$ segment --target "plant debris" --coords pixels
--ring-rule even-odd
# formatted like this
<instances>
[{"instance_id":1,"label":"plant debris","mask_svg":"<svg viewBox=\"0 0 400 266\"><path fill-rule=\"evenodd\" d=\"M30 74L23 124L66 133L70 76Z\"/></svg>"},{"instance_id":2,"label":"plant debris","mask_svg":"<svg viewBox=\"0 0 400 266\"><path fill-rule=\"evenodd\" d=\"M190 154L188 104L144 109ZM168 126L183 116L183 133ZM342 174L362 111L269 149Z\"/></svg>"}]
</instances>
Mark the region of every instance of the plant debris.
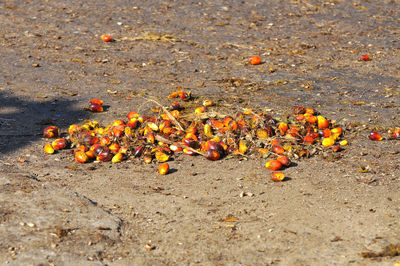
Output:
<instances>
[{"instance_id":1,"label":"plant debris","mask_svg":"<svg viewBox=\"0 0 400 266\"><path fill-rule=\"evenodd\" d=\"M364 258L370 258L387 257L391 257L400 256L400 244L391 244L384 247L384 248L381 252L365 251L361 253L361 256Z\"/></svg>"}]
</instances>

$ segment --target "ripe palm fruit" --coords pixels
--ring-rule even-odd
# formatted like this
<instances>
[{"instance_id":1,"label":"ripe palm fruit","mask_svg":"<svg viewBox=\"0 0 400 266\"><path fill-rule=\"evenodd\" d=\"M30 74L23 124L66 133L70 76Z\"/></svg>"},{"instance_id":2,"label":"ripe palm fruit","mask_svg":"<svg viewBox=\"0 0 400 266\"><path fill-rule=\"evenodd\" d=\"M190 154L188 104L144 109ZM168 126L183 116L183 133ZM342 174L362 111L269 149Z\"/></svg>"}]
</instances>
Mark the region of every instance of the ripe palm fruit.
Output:
<instances>
[{"instance_id":1,"label":"ripe palm fruit","mask_svg":"<svg viewBox=\"0 0 400 266\"><path fill-rule=\"evenodd\" d=\"M75 160L80 163L86 163L89 159L89 158L85 152L80 150L77 150L79 151L75 152Z\"/></svg>"},{"instance_id":2,"label":"ripe palm fruit","mask_svg":"<svg viewBox=\"0 0 400 266\"><path fill-rule=\"evenodd\" d=\"M163 120L160 124L159 126L159 130L162 132L164 129L165 128L170 128L172 126L171 122L167 120Z\"/></svg>"},{"instance_id":3,"label":"ripe palm fruit","mask_svg":"<svg viewBox=\"0 0 400 266\"><path fill-rule=\"evenodd\" d=\"M313 108L306 108L305 111L305 113L310 114L312 115L316 113L315 109Z\"/></svg>"},{"instance_id":4,"label":"ripe palm fruit","mask_svg":"<svg viewBox=\"0 0 400 266\"><path fill-rule=\"evenodd\" d=\"M241 154L245 154L248 149L245 141L241 140L240 142L239 140L239 151Z\"/></svg>"},{"instance_id":5,"label":"ripe palm fruit","mask_svg":"<svg viewBox=\"0 0 400 266\"><path fill-rule=\"evenodd\" d=\"M155 141L155 137L153 133L151 132L147 134L146 137L146 142L149 143L153 144Z\"/></svg>"},{"instance_id":6,"label":"ripe palm fruit","mask_svg":"<svg viewBox=\"0 0 400 266\"><path fill-rule=\"evenodd\" d=\"M317 124L319 129L324 129L328 127L329 125L329 124L328 120L324 117L320 115L318 116L317 117Z\"/></svg>"},{"instance_id":7,"label":"ripe palm fruit","mask_svg":"<svg viewBox=\"0 0 400 266\"><path fill-rule=\"evenodd\" d=\"M179 91L178 95L181 100L184 101L188 101L191 97L191 92L189 92Z\"/></svg>"},{"instance_id":8,"label":"ripe palm fruit","mask_svg":"<svg viewBox=\"0 0 400 266\"><path fill-rule=\"evenodd\" d=\"M47 143L44 147L44 151L49 154L53 154L55 151L51 144L49 143Z\"/></svg>"},{"instance_id":9,"label":"ripe palm fruit","mask_svg":"<svg viewBox=\"0 0 400 266\"><path fill-rule=\"evenodd\" d=\"M341 127L336 127L332 129L331 128L331 132L333 135L337 135L340 136L342 133L343 132Z\"/></svg>"},{"instance_id":10,"label":"ripe palm fruit","mask_svg":"<svg viewBox=\"0 0 400 266\"><path fill-rule=\"evenodd\" d=\"M218 151L214 150L211 150L211 149L206 152L206 157L208 160L215 161L219 159L220 159L221 155Z\"/></svg>"},{"instance_id":11,"label":"ripe palm fruit","mask_svg":"<svg viewBox=\"0 0 400 266\"><path fill-rule=\"evenodd\" d=\"M116 152L117 154L120 149L120 145L119 145L116 143L111 143L113 144L109 145L109 147L108 147L111 152L115 154Z\"/></svg>"},{"instance_id":12,"label":"ripe palm fruit","mask_svg":"<svg viewBox=\"0 0 400 266\"><path fill-rule=\"evenodd\" d=\"M204 106L199 106L201 107L197 107L194 112L197 114L199 114L203 113L207 111L207 108Z\"/></svg>"},{"instance_id":13,"label":"ripe palm fruit","mask_svg":"<svg viewBox=\"0 0 400 266\"><path fill-rule=\"evenodd\" d=\"M113 38L109 35L101 35L101 39L105 42L112 42L113 40Z\"/></svg>"},{"instance_id":14,"label":"ripe palm fruit","mask_svg":"<svg viewBox=\"0 0 400 266\"><path fill-rule=\"evenodd\" d=\"M205 124L204 127L204 133L206 137L211 138L213 137L212 129L210 125L209 124Z\"/></svg>"},{"instance_id":15,"label":"ripe palm fruit","mask_svg":"<svg viewBox=\"0 0 400 266\"><path fill-rule=\"evenodd\" d=\"M140 157L142 154L144 150L144 147L141 145L139 146L135 149L133 154L135 158L136 157Z\"/></svg>"},{"instance_id":16,"label":"ripe palm fruit","mask_svg":"<svg viewBox=\"0 0 400 266\"><path fill-rule=\"evenodd\" d=\"M308 115L306 116L305 117L306 121L310 123L311 124L315 124L318 120L316 116L312 115Z\"/></svg>"},{"instance_id":17,"label":"ripe palm fruit","mask_svg":"<svg viewBox=\"0 0 400 266\"><path fill-rule=\"evenodd\" d=\"M103 104L103 101L99 99L91 99L89 102L89 103L101 105Z\"/></svg>"},{"instance_id":18,"label":"ripe palm fruit","mask_svg":"<svg viewBox=\"0 0 400 266\"><path fill-rule=\"evenodd\" d=\"M172 150L174 152L178 152L184 150L182 148L176 145L172 144L171 146L170 144L170 148L169 146L170 150Z\"/></svg>"},{"instance_id":19,"label":"ripe palm fruit","mask_svg":"<svg viewBox=\"0 0 400 266\"><path fill-rule=\"evenodd\" d=\"M330 137L332 134L331 130L327 128L326 127L323 131L323 136L326 138Z\"/></svg>"},{"instance_id":20,"label":"ripe palm fruit","mask_svg":"<svg viewBox=\"0 0 400 266\"><path fill-rule=\"evenodd\" d=\"M83 144L89 146L90 146L99 142L99 139L96 137L89 134L85 134L83 137Z\"/></svg>"},{"instance_id":21,"label":"ripe palm fruit","mask_svg":"<svg viewBox=\"0 0 400 266\"><path fill-rule=\"evenodd\" d=\"M120 152L117 153L113 156L111 161L113 162L111 163L117 163L122 161L124 157L124 155Z\"/></svg>"},{"instance_id":22,"label":"ripe palm fruit","mask_svg":"<svg viewBox=\"0 0 400 266\"><path fill-rule=\"evenodd\" d=\"M162 152L158 151L155 154L156 159L161 162L165 162L169 160L170 156L169 156L166 154Z\"/></svg>"},{"instance_id":23,"label":"ripe palm fruit","mask_svg":"<svg viewBox=\"0 0 400 266\"><path fill-rule=\"evenodd\" d=\"M205 99L207 100L204 100L202 104L204 105L202 106L208 107L213 105L214 103L213 104L212 100Z\"/></svg>"},{"instance_id":24,"label":"ripe palm fruit","mask_svg":"<svg viewBox=\"0 0 400 266\"><path fill-rule=\"evenodd\" d=\"M132 128L130 129L134 129L139 128L140 124L141 124L139 120L135 118L134 118L130 120L129 121L126 125L126 126Z\"/></svg>"},{"instance_id":25,"label":"ripe palm fruit","mask_svg":"<svg viewBox=\"0 0 400 266\"><path fill-rule=\"evenodd\" d=\"M257 137L261 140L265 140L269 138L269 136L268 132L264 129L260 129L262 128L258 129L257 129L256 133Z\"/></svg>"},{"instance_id":26,"label":"ripe palm fruit","mask_svg":"<svg viewBox=\"0 0 400 266\"><path fill-rule=\"evenodd\" d=\"M287 123L281 122L280 122L278 126L278 130L279 130L281 136L285 135L286 131L288 130L288 126Z\"/></svg>"},{"instance_id":27,"label":"ripe palm fruit","mask_svg":"<svg viewBox=\"0 0 400 266\"><path fill-rule=\"evenodd\" d=\"M103 146L107 146L111 144L111 140L110 137L106 136L104 136L100 138L100 144Z\"/></svg>"},{"instance_id":28,"label":"ripe palm fruit","mask_svg":"<svg viewBox=\"0 0 400 266\"><path fill-rule=\"evenodd\" d=\"M80 130L80 126L75 124L73 124L69 126L68 132L70 135L74 134L74 133L79 131Z\"/></svg>"},{"instance_id":29,"label":"ripe palm fruit","mask_svg":"<svg viewBox=\"0 0 400 266\"><path fill-rule=\"evenodd\" d=\"M66 148L67 144L67 140L64 138L61 138L54 140L51 145L53 146L52 147L56 150L60 150Z\"/></svg>"},{"instance_id":30,"label":"ripe palm fruit","mask_svg":"<svg viewBox=\"0 0 400 266\"><path fill-rule=\"evenodd\" d=\"M46 138L57 138L59 136L60 132L58 127L56 126L50 126L46 127L43 131L43 137Z\"/></svg>"},{"instance_id":31,"label":"ripe palm fruit","mask_svg":"<svg viewBox=\"0 0 400 266\"><path fill-rule=\"evenodd\" d=\"M164 163L160 165L159 166L158 170L161 175L165 175L168 174L170 167L169 169L169 165L168 163Z\"/></svg>"},{"instance_id":32,"label":"ripe palm fruit","mask_svg":"<svg viewBox=\"0 0 400 266\"><path fill-rule=\"evenodd\" d=\"M90 150L94 151L96 155L97 156L104 148L104 147L97 143L93 144L90 148Z\"/></svg>"},{"instance_id":33,"label":"ripe palm fruit","mask_svg":"<svg viewBox=\"0 0 400 266\"><path fill-rule=\"evenodd\" d=\"M91 150L86 151L85 153L90 160L91 158L91 160L96 158L96 154L95 151Z\"/></svg>"},{"instance_id":34,"label":"ripe palm fruit","mask_svg":"<svg viewBox=\"0 0 400 266\"><path fill-rule=\"evenodd\" d=\"M188 155L191 156L193 156L197 154L191 150L187 149L183 149L183 152Z\"/></svg>"},{"instance_id":35,"label":"ripe palm fruit","mask_svg":"<svg viewBox=\"0 0 400 266\"><path fill-rule=\"evenodd\" d=\"M130 111L127 115L128 120L130 121L134 118L138 118L140 116L137 112L133 111Z\"/></svg>"},{"instance_id":36,"label":"ripe palm fruit","mask_svg":"<svg viewBox=\"0 0 400 266\"><path fill-rule=\"evenodd\" d=\"M283 147L277 145L273 145L275 146L272 146L272 152L273 152L279 155L283 154L285 151L283 148Z\"/></svg>"},{"instance_id":37,"label":"ripe palm fruit","mask_svg":"<svg viewBox=\"0 0 400 266\"><path fill-rule=\"evenodd\" d=\"M291 162L289 158L286 156L279 156L277 159L282 165L287 167L290 166Z\"/></svg>"},{"instance_id":38,"label":"ripe palm fruit","mask_svg":"<svg viewBox=\"0 0 400 266\"><path fill-rule=\"evenodd\" d=\"M267 162L265 166L267 166L265 167L271 170L276 171L282 168L282 165L280 161L273 159L275 160L271 160Z\"/></svg>"},{"instance_id":39,"label":"ripe palm fruit","mask_svg":"<svg viewBox=\"0 0 400 266\"><path fill-rule=\"evenodd\" d=\"M380 141L384 138L378 133L373 131L373 132L370 133L369 138L371 140L376 141Z\"/></svg>"},{"instance_id":40,"label":"ripe palm fruit","mask_svg":"<svg viewBox=\"0 0 400 266\"><path fill-rule=\"evenodd\" d=\"M279 171L277 172L273 172L272 175L272 180L278 182L280 182L284 180L285 178L285 174L283 172Z\"/></svg>"},{"instance_id":41,"label":"ripe palm fruit","mask_svg":"<svg viewBox=\"0 0 400 266\"><path fill-rule=\"evenodd\" d=\"M395 139L400 139L400 128L395 128L397 129L394 129L392 133L392 137Z\"/></svg>"},{"instance_id":42,"label":"ripe palm fruit","mask_svg":"<svg viewBox=\"0 0 400 266\"><path fill-rule=\"evenodd\" d=\"M335 142L334 138L330 137L326 137L328 138L324 138L322 141L322 145L326 147L328 147L333 146Z\"/></svg>"},{"instance_id":43,"label":"ripe palm fruit","mask_svg":"<svg viewBox=\"0 0 400 266\"><path fill-rule=\"evenodd\" d=\"M314 142L314 138L312 138L312 137L308 135L303 138L304 143L311 144Z\"/></svg>"},{"instance_id":44,"label":"ripe palm fruit","mask_svg":"<svg viewBox=\"0 0 400 266\"><path fill-rule=\"evenodd\" d=\"M89 105L88 109L93 112L103 112L103 109L102 105L100 105L96 103L89 103Z\"/></svg>"},{"instance_id":45,"label":"ripe palm fruit","mask_svg":"<svg viewBox=\"0 0 400 266\"><path fill-rule=\"evenodd\" d=\"M212 141L208 141L206 144L206 150L213 150L217 151L221 156L224 152L224 149L220 143L218 142Z\"/></svg>"},{"instance_id":46,"label":"ripe palm fruit","mask_svg":"<svg viewBox=\"0 0 400 266\"><path fill-rule=\"evenodd\" d=\"M253 65L257 65L261 63L261 58L258 56L251 56L249 60L249 63Z\"/></svg>"},{"instance_id":47,"label":"ripe palm fruit","mask_svg":"<svg viewBox=\"0 0 400 266\"><path fill-rule=\"evenodd\" d=\"M99 161L104 162L109 161L111 160L113 156L111 152L107 149L104 149L97 155L96 160Z\"/></svg>"}]
</instances>

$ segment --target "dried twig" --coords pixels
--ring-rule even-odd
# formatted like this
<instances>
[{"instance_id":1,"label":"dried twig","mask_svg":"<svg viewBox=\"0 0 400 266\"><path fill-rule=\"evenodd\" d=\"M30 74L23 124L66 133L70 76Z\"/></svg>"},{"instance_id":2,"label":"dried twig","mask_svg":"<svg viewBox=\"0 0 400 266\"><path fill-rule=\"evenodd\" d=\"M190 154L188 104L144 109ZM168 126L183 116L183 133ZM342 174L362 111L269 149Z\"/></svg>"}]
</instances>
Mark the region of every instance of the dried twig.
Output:
<instances>
[{"instance_id":1,"label":"dried twig","mask_svg":"<svg viewBox=\"0 0 400 266\"><path fill-rule=\"evenodd\" d=\"M171 120L171 122L177 126L179 130L185 131L184 130L184 129L181 125L166 108L158 102L156 100L152 99L146 99L155 103L163 109L163 110Z\"/></svg>"}]
</instances>

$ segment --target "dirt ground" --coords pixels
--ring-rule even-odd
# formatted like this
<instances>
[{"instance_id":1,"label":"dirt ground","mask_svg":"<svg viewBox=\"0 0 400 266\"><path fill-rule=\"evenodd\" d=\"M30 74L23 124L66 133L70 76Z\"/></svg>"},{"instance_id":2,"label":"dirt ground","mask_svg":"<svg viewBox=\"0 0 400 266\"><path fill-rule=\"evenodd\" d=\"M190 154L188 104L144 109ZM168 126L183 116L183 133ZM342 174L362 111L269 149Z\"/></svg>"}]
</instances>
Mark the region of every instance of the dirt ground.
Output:
<instances>
[{"instance_id":1,"label":"dirt ground","mask_svg":"<svg viewBox=\"0 0 400 266\"><path fill-rule=\"evenodd\" d=\"M400 244L400 141L388 139L387 129L400 127L400 1L390 1L254 1L85 1L5 0L0 5L0 264L21 265L362 265L394 265L400 257L362 258L361 251L379 252L389 244ZM42 129L52 123L65 131L71 123L82 123L84 119L94 119L105 125L115 119L124 119L129 111L146 112L151 105L145 98L156 97L161 101L180 84L195 95L207 97L221 104L230 103L239 108L247 106L279 116L289 112L296 104L315 108L328 118L355 125L355 130L344 134L350 145L336 158L317 156L299 160L285 171L289 181L278 183L272 181L264 159L209 161L203 158L178 155L169 163L174 171L164 177L157 173L157 164L146 165L139 160L125 161L119 164L101 163L77 164L68 150L51 156L44 154L42 147L47 141L41 138ZM102 98L107 106L105 112L95 114L85 111L88 99ZM385 140L378 142L368 141L368 134L373 128L383 133ZM248 57L258 55L264 60L262 65L248 65ZM117 40L109 44L100 40L101 34L110 34ZM362 54L370 55L371 61L361 61Z\"/></svg>"}]
</instances>

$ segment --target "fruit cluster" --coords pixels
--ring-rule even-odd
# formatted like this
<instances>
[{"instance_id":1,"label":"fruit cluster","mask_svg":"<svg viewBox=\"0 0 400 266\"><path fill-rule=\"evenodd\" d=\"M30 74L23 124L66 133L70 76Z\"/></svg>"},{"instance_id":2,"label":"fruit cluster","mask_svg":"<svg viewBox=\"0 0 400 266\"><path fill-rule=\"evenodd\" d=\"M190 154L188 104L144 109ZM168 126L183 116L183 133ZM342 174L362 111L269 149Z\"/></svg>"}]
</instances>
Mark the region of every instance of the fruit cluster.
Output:
<instances>
[{"instance_id":1,"label":"fruit cluster","mask_svg":"<svg viewBox=\"0 0 400 266\"><path fill-rule=\"evenodd\" d=\"M43 138L56 138L53 142L45 145L44 152L51 154L68 146L74 149L75 161L84 163L95 160L103 162L108 161L116 163L131 157L140 158L146 163L150 163L154 160L164 163L170 160L174 153L181 152L191 156L200 154L209 160L214 161L227 157L256 155L265 158L272 157L266 164L266 168L276 171L291 164L290 158L310 157L313 146L322 146L335 152L340 151L347 141L342 139L343 129L320 115L312 108L295 107L293 113L287 117L274 118L269 114L255 112L251 109L246 109L233 115L225 115L218 118L207 115L210 108L215 108L212 100L204 100L201 106L190 107L193 103L182 106L192 100L190 92L185 92L180 88L167 97L172 101L178 100L182 102L172 102L168 108L160 106L156 116L142 116L134 111L129 112L126 120L116 120L104 127L95 121L86 121L81 125L74 124L69 127L67 136L60 138L60 130L55 126L50 126L44 129ZM89 109L96 112L102 110L102 100L90 100ZM282 172L274 173L273 179L279 181L285 179ZM166 174L169 168L165 165L159 169L161 174Z\"/></svg>"}]
</instances>

